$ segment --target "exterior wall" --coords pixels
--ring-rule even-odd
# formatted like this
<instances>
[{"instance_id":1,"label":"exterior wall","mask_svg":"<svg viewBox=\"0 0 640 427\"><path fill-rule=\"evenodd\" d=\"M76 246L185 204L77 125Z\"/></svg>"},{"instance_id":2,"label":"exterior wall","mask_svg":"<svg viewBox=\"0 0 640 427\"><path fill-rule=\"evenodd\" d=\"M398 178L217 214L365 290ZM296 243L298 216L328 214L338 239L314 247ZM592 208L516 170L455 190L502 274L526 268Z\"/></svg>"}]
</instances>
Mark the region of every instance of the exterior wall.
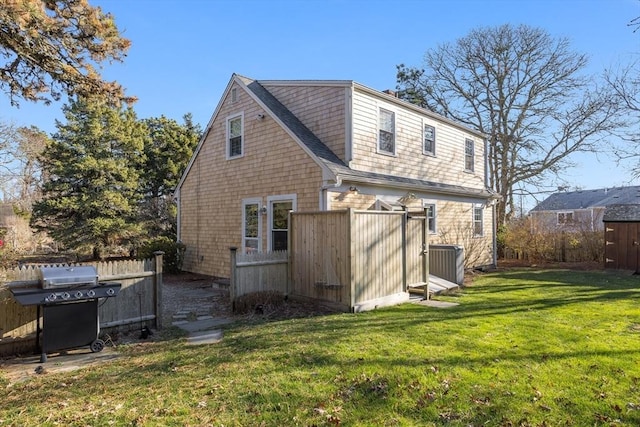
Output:
<instances>
[{"instance_id":1,"label":"exterior wall","mask_svg":"<svg viewBox=\"0 0 640 427\"><path fill-rule=\"evenodd\" d=\"M530 213L532 220L532 226L534 231L543 232L551 232L566 231L570 232L577 231L595 231L604 230L603 218L604 208L600 207L585 209L570 209L555 211L533 211ZM573 222L562 224L558 223L558 212L573 212Z\"/></svg>"},{"instance_id":2,"label":"exterior wall","mask_svg":"<svg viewBox=\"0 0 640 427\"><path fill-rule=\"evenodd\" d=\"M443 244L458 245L464 247L465 268L470 268L489 265L493 264L493 208L484 206L483 213L483 236L475 236L473 229L473 208L479 204L457 201L435 200L436 210L436 233L430 233L429 240L430 244Z\"/></svg>"},{"instance_id":3,"label":"exterior wall","mask_svg":"<svg viewBox=\"0 0 640 427\"><path fill-rule=\"evenodd\" d=\"M179 196L180 218L180 239L186 246L183 270L222 277L229 277L230 267L229 247L242 247L242 200L249 198L259 198L262 206L266 206L267 197L288 194L296 194L297 210L317 210L319 206L319 188L322 181L321 170L285 131L240 87L234 84L231 88L236 88L237 101L232 102L231 95L221 101L218 112L191 168L182 185ZM226 160L226 123L228 116L244 112L244 156ZM267 250L267 215L258 215L262 224L261 249ZM263 119L258 118L258 114L266 114Z\"/></svg>"},{"instance_id":4,"label":"exterior wall","mask_svg":"<svg viewBox=\"0 0 640 427\"><path fill-rule=\"evenodd\" d=\"M307 86L285 85L274 85L264 84L264 87L268 90L284 105L310 130L341 159L346 162L345 155L345 146L347 135L346 117L348 89L343 86Z\"/></svg>"},{"instance_id":5,"label":"exterior wall","mask_svg":"<svg viewBox=\"0 0 640 427\"><path fill-rule=\"evenodd\" d=\"M353 96L353 160L350 166L355 169L464 186L477 189L484 189L484 141L473 133L464 131L445 122L437 120L395 103L378 98L356 89ZM396 156L378 153L378 112L380 107L395 112L395 136ZM423 123L434 126L436 131L435 156L423 154ZM465 142L467 138L474 140L475 157L474 172L466 172L464 166Z\"/></svg>"}]
</instances>

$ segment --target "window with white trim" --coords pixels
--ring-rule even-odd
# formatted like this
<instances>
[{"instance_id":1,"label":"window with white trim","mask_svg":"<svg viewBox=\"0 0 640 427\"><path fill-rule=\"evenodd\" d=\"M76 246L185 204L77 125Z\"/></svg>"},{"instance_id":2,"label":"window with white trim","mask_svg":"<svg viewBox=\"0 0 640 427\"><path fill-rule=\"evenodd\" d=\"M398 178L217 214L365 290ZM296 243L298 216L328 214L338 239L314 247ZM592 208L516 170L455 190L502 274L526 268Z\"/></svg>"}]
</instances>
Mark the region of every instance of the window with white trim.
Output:
<instances>
[{"instance_id":1,"label":"window with white trim","mask_svg":"<svg viewBox=\"0 0 640 427\"><path fill-rule=\"evenodd\" d=\"M475 158L474 147L474 141L471 139L465 139L465 171L472 172L474 171Z\"/></svg>"},{"instance_id":2,"label":"window with white trim","mask_svg":"<svg viewBox=\"0 0 640 427\"><path fill-rule=\"evenodd\" d=\"M482 237L484 234L483 220L484 208L481 206L473 206L473 231L474 237Z\"/></svg>"},{"instance_id":3,"label":"window with white trim","mask_svg":"<svg viewBox=\"0 0 640 427\"><path fill-rule=\"evenodd\" d=\"M436 132L435 127L424 123L423 132L423 154L435 156Z\"/></svg>"},{"instance_id":4,"label":"window with white trim","mask_svg":"<svg viewBox=\"0 0 640 427\"><path fill-rule=\"evenodd\" d=\"M426 214L428 229L429 233L434 234L436 233L436 205L431 203L426 203L425 202L424 207L426 210Z\"/></svg>"},{"instance_id":5,"label":"window with white trim","mask_svg":"<svg viewBox=\"0 0 640 427\"><path fill-rule=\"evenodd\" d=\"M378 150L380 152L390 154L395 154L395 113L391 111L380 108L379 111L379 127Z\"/></svg>"},{"instance_id":6,"label":"window with white trim","mask_svg":"<svg viewBox=\"0 0 640 427\"><path fill-rule=\"evenodd\" d=\"M563 212L558 212L557 215L557 223L558 225L562 225L572 223L574 219L574 215L573 211L567 211Z\"/></svg>"},{"instance_id":7,"label":"window with white trim","mask_svg":"<svg viewBox=\"0 0 640 427\"><path fill-rule=\"evenodd\" d=\"M242 247L243 253L261 252L260 238L261 234L260 207L260 199L248 199L243 200L242 211Z\"/></svg>"},{"instance_id":8,"label":"window with white trim","mask_svg":"<svg viewBox=\"0 0 640 427\"><path fill-rule=\"evenodd\" d=\"M268 246L270 251L284 250L288 249L289 211L295 211L297 202L295 193L291 195L271 196L267 198L269 208L268 215L269 230L268 231Z\"/></svg>"},{"instance_id":9,"label":"window with white trim","mask_svg":"<svg viewBox=\"0 0 640 427\"><path fill-rule=\"evenodd\" d=\"M243 114L242 114L227 118L227 158L230 159L240 157L244 154L243 145Z\"/></svg>"}]
</instances>

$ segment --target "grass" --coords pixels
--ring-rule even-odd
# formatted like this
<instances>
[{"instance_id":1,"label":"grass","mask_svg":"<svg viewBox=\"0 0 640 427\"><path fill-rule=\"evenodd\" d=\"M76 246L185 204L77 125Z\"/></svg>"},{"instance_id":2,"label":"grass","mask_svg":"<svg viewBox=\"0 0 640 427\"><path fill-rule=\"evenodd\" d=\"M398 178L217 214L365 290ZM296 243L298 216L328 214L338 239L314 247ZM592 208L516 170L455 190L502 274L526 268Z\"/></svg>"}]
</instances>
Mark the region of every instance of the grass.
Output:
<instances>
[{"instance_id":1,"label":"grass","mask_svg":"<svg viewBox=\"0 0 640 427\"><path fill-rule=\"evenodd\" d=\"M279 426L640 426L640 286L639 277L592 272L520 269L483 275L457 296L440 298L461 303L456 307L439 309L410 304L358 314L344 314L229 327L221 344L196 347L185 346L183 339L120 347L123 354L119 360L71 373L39 376L29 382L0 387L0 426L11 425Z\"/></svg>"}]
</instances>

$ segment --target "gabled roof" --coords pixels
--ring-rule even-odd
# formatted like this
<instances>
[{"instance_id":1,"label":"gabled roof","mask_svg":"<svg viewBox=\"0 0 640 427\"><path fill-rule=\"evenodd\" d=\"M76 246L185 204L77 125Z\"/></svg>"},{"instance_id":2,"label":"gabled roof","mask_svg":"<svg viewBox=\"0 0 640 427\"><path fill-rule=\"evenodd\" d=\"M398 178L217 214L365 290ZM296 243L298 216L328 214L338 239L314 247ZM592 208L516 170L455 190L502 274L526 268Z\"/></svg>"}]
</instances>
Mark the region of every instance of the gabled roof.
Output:
<instances>
[{"instance_id":1,"label":"gabled roof","mask_svg":"<svg viewBox=\"0 0 640 427\"><path fill-rule=\"evenodd\" d=\"M570 210L586 209L598 207L606 207L615 204L640 204L640 186L629 186L627 187L619 187L554 193L531 210L533 211L547 211Z\"/></svg>"},{"instance_id":2,"label":"gabled roof","mask_svg":"<svg viewBox=\"0 0 640 427\"><path fill-rule=\"evenodd\" d=\"M607 207L604 212L603 219L604 222L640 222L640 204L615 204Z\"/></svg>"},{"instance_id":3,"label":"gabled roof","mask_svg":"<svg viewBox=\"0 0 640 427\"><path fill-rule=\"evenodd\" d=\"M179 189L184 181L193 162L206 138L210 128L218 113L220 106L234 82L243 87L252 98L275 120L322 169L325 175L338 184L343 181L364 183L443 194L464 195L485 199L496 198L495 194L485 189L480 190L466 187L410 178L394 176L351 169L310 130L286 107L278 100L258 81L242 76L234 74L216 110L212 116L199 144L177 187ZM370 89L351 81L316 81L312 84L326 85L354 86L374 92ZM304 84L304 81L287 81L293 84ZM264 83L275 84L273 80ZM285 80L279 82L285 85ZM380 93L381 96L390 96Z\"/></svg>"}]
</instances>

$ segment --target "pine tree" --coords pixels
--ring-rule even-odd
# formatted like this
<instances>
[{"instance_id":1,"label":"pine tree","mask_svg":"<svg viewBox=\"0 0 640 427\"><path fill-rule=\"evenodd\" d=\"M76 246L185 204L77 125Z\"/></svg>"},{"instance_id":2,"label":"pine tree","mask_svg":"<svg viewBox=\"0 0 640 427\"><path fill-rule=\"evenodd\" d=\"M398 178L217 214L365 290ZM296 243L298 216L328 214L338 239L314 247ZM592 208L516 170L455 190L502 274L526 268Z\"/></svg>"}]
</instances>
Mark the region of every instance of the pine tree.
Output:
<instances>
[{"instance_id":1,"label":"pine tree","mask_svg":"<svg viewBox=\"0 0 640 427\"><path fill-rule=\"evenodd\" d=\"M144 202L141 209L141 219L146 222L149 237L154 237L162 235L175 239L177 210L172 198L173 192L184 171L199 140L201 133L200 127L193 124L191 114L186 114L183 119L185 124L180 124L176 121L163 116L144 120L150 134L150 141L145 147L145 172L141 177L141 185L144 196Z\"/></svg>"},{"instance_id":2,"label":"pine tree","mask_svg":"<svg viewBox=\"0 0 640 427\"><path fill-rule=\"evenodd\" d=\"M137 119L134 110L109 107L103 100L96 98L82 98L74 101L63 107L66 123L57 122L57 131L43 152L41 160L44 173L47 178L43 188L43 199L34 205L31 223L34 228L45 231L65 247L75 250L92 250L95 257L102 257L118 246L128 246L130 242L140 236L142 230L137 218L141 194L139 190L141 168L144 164L144 148L148 138L147 128Z\"/></svg>"}]
</instances>

